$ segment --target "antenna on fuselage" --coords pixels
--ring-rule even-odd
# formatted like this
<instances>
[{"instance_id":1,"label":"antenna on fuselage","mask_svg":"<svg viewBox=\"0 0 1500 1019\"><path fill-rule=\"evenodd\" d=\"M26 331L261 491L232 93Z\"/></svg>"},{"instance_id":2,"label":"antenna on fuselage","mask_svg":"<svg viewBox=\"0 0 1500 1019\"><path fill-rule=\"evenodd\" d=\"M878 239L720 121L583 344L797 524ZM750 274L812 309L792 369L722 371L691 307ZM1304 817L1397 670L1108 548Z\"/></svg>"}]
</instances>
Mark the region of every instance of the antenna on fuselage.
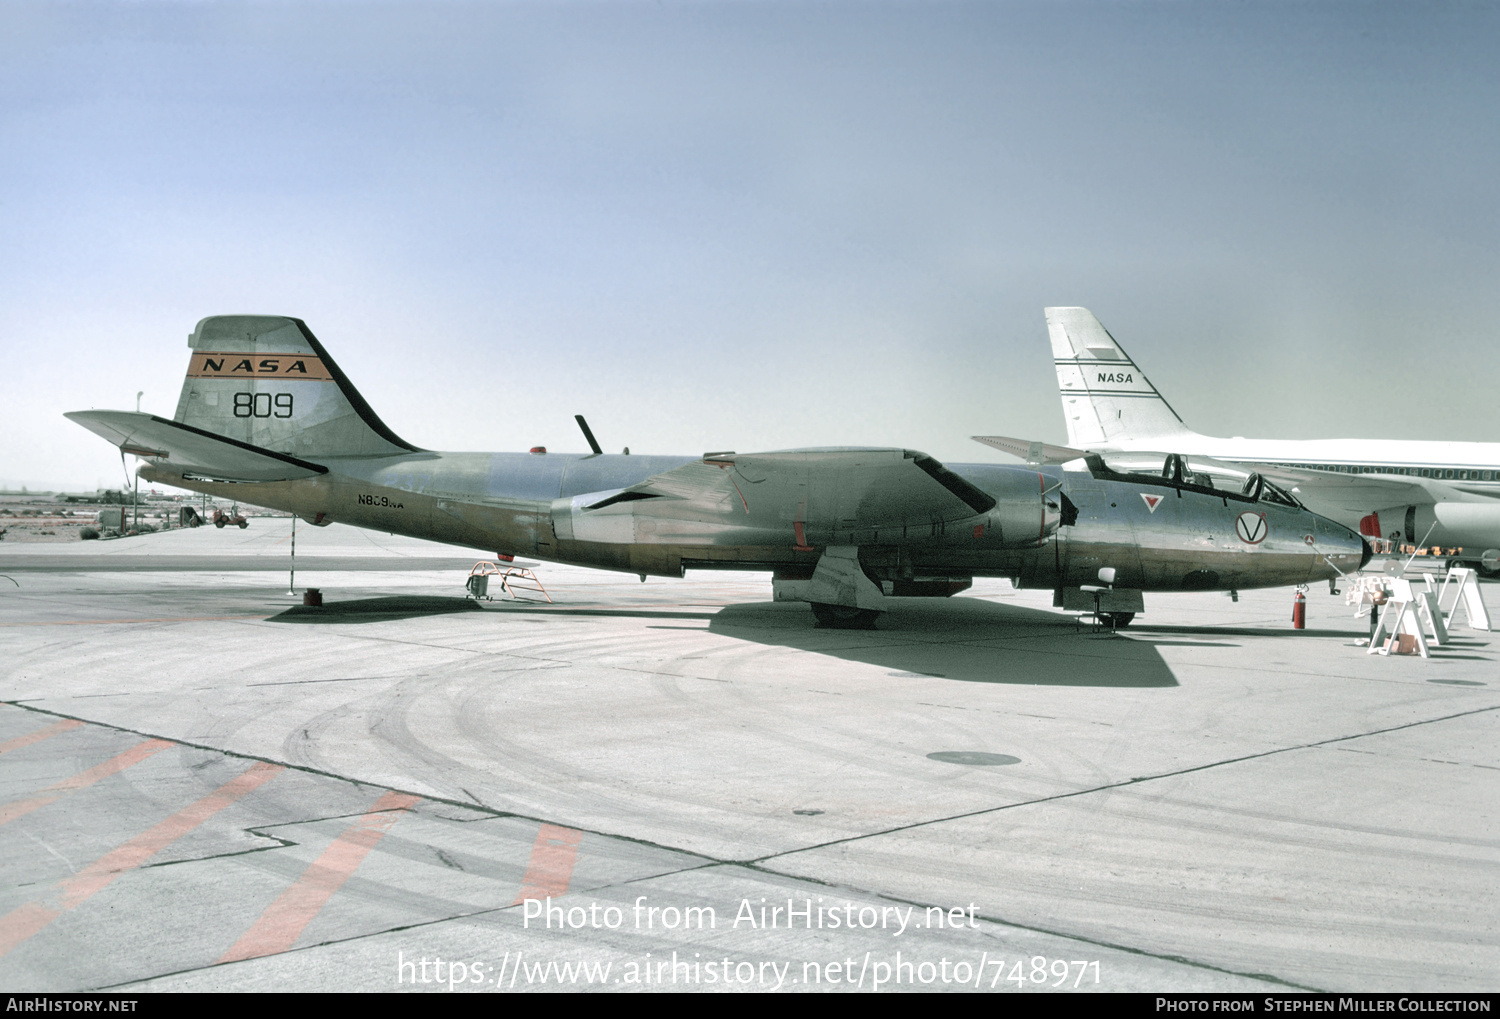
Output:
<instances>
[{"instance_id":1,"label":"antenna on fuselage","mask_svg":"<svg viewBox=\"0 0 1500 1019\"><path fill-rule=\"evenodd\" d=\"M594 455L602 455L603 451L592 432L583 415L579 414L575 414L575 418L585 437Z\"/></svg>"}]
</instances>

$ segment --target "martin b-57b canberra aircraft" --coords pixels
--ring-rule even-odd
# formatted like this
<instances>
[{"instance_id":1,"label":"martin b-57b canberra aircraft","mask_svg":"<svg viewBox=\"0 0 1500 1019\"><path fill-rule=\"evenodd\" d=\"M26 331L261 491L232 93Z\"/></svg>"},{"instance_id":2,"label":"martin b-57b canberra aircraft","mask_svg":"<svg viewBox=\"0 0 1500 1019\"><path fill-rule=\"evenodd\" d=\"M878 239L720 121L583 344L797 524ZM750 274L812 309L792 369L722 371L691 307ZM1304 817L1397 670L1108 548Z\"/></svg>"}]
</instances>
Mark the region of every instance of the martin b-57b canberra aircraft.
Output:
<instances>
[{"instance_id":1,"label":"martin b-57b canberra aircraft","mask_svg":"<svg viewBox=\"0 0 1500 1019\"><path fill-rule=\"evenodd\" d=\"M220 316L203 319L188 340L192 355L174 419L121 411L78 411L66 416L146 462L138 472L148 480L292 512L312 524L343 523L495 552L648 575L679 577L688 569L771 570L775 599L810 602L820 625L869 626L894 596L948 596L967 588L976 576L1013 578L1024 586L1054 589L1058 605L1094 612L1116 626L1141 611L1143 590L1220 590L1310 583L1359 568L1369 556L1365 542L1349 529L1317 516L1265 480L1243 491L1214 489L1177 456L1151 476L1122 473L1096 455L1061 466L949 465L917 451L895 448L817 448L753 454L714 453L696 457L604 454L585 427L592 454L432 452L400 439L380 420L302 321L280 316Z\"/></svg>"}]
</instances>

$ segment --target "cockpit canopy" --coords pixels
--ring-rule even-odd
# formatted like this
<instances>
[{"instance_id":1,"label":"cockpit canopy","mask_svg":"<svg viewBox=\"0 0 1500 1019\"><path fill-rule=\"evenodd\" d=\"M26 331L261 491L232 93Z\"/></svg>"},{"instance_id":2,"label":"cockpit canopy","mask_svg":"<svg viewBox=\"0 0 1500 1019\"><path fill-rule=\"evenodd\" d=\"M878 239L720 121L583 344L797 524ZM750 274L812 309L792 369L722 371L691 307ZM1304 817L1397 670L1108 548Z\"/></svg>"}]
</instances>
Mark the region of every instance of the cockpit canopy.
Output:
<instances>
[{"instance_id":1,"label":"cockpit canopy","mask_svg":"<svg viewBox=\"0 0 1500 1019\"><path fill-rule=\"evenodd\" d=\"M1259 474L1214 459L1180 454L1120 452L1103 454L1091 453L1082 458L1094 478L1155 484L1253 502L1264 502L1293 507L1301 505L1293 496Z\"/></svg>"},{"instance_id":2,"label":"cockpit canopy","mask_svg":"<svg viewBox=\"0 0 1500 1019\"><path fill-rule=\"evenodd\" d=\"M1291 495L1256 473L1252 473L1247 477L1240 493L1251 499L1296 507L1301 505L1298 501Z\"/></svg>"}]
</instances>

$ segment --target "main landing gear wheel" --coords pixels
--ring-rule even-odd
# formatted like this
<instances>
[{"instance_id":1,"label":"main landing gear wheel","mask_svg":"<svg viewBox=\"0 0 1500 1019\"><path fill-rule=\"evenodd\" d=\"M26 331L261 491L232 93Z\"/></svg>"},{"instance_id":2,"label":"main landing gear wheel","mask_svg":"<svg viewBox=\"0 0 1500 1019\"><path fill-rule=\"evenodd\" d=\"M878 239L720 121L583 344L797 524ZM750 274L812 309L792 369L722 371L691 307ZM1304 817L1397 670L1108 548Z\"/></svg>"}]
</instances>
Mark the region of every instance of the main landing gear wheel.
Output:
<instances>
[{"instance_id":1,"label":"main landing gear wheel","mask_svg":"<svg viewBox=\"0 0 1500 1019\"><path fill-rule=\"evenodd\" d=\"M1134 620L1135 612L1104 612L1097 614L1098 621L1112 629L1119 629L1127 626Z\"/></svg>"},{"instance_id":2,"label":"main landing gear wheel","mask_svg":"<svg viewBox=\"0 0 1500 1019\"><path fill-rule=\"evenodd\" d=\"M853 629L873 629L875 621L881 613L877 610L861 609L853 607L821 603L810 603L817 625L822 628Z\"/></svg>"},{"instance_id":3,"label":"main landing gear wheel","mask_svg":"<svg viewBox=\"0 0 1500 1019\"><path fill-rule=\"evenodd\" d=\"M1500 551L1489 548L1479 560L1467 561L1457 564L1475 569L1480 578L1492 580L1500 578Z\"/></svg>"}]
</instances>

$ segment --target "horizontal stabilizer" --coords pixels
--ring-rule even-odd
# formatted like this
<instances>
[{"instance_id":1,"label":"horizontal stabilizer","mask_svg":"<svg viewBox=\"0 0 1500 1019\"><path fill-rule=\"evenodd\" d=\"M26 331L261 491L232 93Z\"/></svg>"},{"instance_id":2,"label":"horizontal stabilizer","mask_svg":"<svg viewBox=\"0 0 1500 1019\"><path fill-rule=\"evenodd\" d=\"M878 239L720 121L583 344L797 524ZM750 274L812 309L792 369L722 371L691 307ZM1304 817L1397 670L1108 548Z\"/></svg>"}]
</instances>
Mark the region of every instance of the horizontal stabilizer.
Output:
<instances>
[{"instance_id":1,"label":"horizontal stabilizer","mask_svg":"<svg viewBox=\"0 0 1500 1019\"><path fill-rule=\"evenodd\" d=\"M316 476L328 472L326 467L236 440L212 434L191 426L143 413L116 411L79 411L66 413L67 417L129 453L180 473L206 480L236 482L263 482L292 480Z\"/></svg>"},{"instance_id":2,"label":"horizontal stabilizer","mask_svg":"<svg viewBox=\"0 0 1500 1019\"><path fill-rule=\"evenodd\" d=\"M1061 464L1085 456L1086 450L1054 445L1037 441L1001 436L972 436L974 440L1022 459L1031 464Z\"/></svg>"}]
</instances>

